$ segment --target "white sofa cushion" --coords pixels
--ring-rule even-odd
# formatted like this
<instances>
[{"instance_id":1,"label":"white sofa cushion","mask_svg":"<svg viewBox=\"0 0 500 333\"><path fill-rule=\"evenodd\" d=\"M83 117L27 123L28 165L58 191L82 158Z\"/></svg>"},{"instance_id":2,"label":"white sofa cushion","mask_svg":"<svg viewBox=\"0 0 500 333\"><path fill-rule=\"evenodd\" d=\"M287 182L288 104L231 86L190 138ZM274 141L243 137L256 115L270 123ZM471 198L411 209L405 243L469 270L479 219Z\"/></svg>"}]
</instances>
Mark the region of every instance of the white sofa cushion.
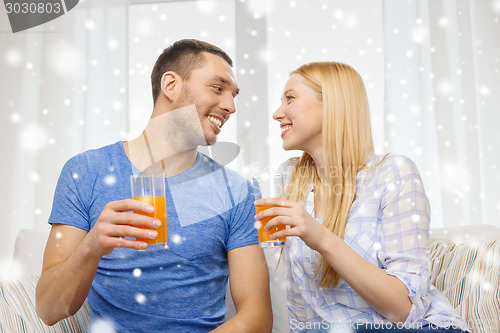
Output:
<instances>
[{"instance_id":1,"label":"white sofa cushion","mask_svg":"<svg viewBox=\"0 0 500 333\"><path fill-rule=\"evenodd\" d=\"M12 278L17 278L20 276L28 276L39 275L41 274L43 254L50 230L50 226L44 229L21 229L16 238L13 260L12 273L11 271Z\"/></svg>"},{"instance_id":2,"label":"white sofa cushion","mask_svg":"<svg viewBox=\"0 0 500 333\"><path fill-rule=\"evenodd\" d=\"M432 239L447 239L452 241L458 244L461 243L465 243L477 245L477 244L490 242L493 241L500 241L500 228L492 225L484 224L478 225L460 226L456 227L437 229L431 229L430 235Z\"/></svg>"}]
</instances>

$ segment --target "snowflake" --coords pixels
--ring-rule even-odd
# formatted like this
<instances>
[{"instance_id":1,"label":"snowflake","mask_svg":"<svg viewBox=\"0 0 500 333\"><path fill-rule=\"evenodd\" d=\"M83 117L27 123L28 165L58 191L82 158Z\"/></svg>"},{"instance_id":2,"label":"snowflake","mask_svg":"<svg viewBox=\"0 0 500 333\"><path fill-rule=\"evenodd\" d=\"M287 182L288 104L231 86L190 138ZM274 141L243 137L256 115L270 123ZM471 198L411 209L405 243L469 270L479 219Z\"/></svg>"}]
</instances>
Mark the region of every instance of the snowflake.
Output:
<instances>
[{"instance_id":1,"label":"snowflake","mask_svg":"<svg viewBox=\"0 0 500 333\"><path fill-rule=\"evenodd\" d=\"M216 5L215 1L197 1L196 3L198 10L204 14L209 14L213 13L216 9L217 6Z\"/></svg>"},{"instance_id":2,"label":"snowflake","mask_svg":"<svg viewBox=\"0 0 500 333\"><path fill-rule=\"evenodd\" d=\"M180 244L182 242L182 238L177 234L175 234L174 236L173 234L172 241L176 244Z\"/></svg>"},{"instance_id":3,"label":"snowflake","mask_svg":"<svg viewBox=\"0 0 500 333\"><path fill-rule=\"evenodd\" d=\"M84 24L86 29L91 30L89 31L95 30L96 26L96 25L95 21L91 20L92 19L87 19Z\"/></svg>"},{"instance_id":4,"label":"snowflake","mask_svg":"<svg viewBox=\"0 0 500 333\"><path fill-rule=\"evenodd\" d=\"M449 22L449 21L447 17L442 17L438 20L438 24L442 27L444 28L448 26Z\"/></svg>"},{"instance_id":5,"label":"snowflake","mask_svg":"<svg viewBox=\"0 0 500 333\"><path fill-rule=\"evenodd\" d=\"M145 303L147 299L146 296L140 293L138 293L135 295L135 299L139 304L143 304Z\"/></svg>"},{"instance_id":6,"label":"snowflake","mask_svg":"<svg viewBox=\"0 0 500 333\"><path fill-rule=\"evenodd\" d=\"M113 175L109 175L104 178L104 183L109 186L111 186L115 184L116 182L116 177Z\"/></svg>"},{"instance_id":7,"label":"snowflake","mask_svg":"<svg viewBox=\"0 0 500 333\"><path fill-rule=\"evenodd\" d=\"M116 331L111 321L104 319L100 319L100 318L93 321L90 328L90 332L103 333L115 333Z\"/></svg>"},{"instance_id":8,"label":"snowflake","mask_svg":"<svg viewBox=\"0 0 500 333\"><path fill-rule=\"evenodd\" d=\"M423 44L427 39L427 31L422 27L416 27L412 32L412 40L417 44Z\"/></svg>"},{"instance_id":9,"label":"snowflake","mask_svg":"<svg viewBox=\"0 0 500 333\"><path fill-rule=\"evenodd\" d=\"M121 110L122 108L122 103L118 100L113 100L112 103L112 108L117 111Z\"/></svg>"},{"instance_id":10,"label":"snowflake","mask_svg":"<svg viewBox=\"0 0 500 333\"><path fill-rule=\"evenodd\" d=\"M481 86L480 87L480 93L481 95L486 97L490 95L491 91L490 91L489 87L488 87L484 85L483 85Z\"/></svg>"},{"instance_id":11,"label":"snowflake","mask_svg":"<svg viewBox=\"0 0 500 333\"><path fill-rule=\"evenodd\" d=\"M33 125L28 125L23 128L21 132L20 143L20 148L24 151L33 152L37 152L41 150L45 147L47 140L47 134L45 130L40 126L36 124L31 124Z\"/></svg>"},{"instance_id":12,"label":"snowflake","mask_svg":"<svg viewBox=\"0 0 500 333\"><path fill-rule=\"evenodd\" d=\"M142 273L141 269L137 268L133 270L133 276L135 277L139 277L143 274Z\"/></svg>"},{"instance_id":13,"label":"snowflake","mask_svg":"<svg viewBox=\"0 0 500 333\"><path fill-rule=\"evenodd\" d=\"M18 66L21 62L22 57L21 53L17 50L16 49L12 49L6 52L6 60L8 65L11 66Z\"/></svg>"},{"instance_id":14,"label":"snowflake","mask_svg":"<svg viewBox=\"0 0 500 333\"><path fill-rule=\"evenodd\" d=\"M119 44L117 40L115 39L109 39L107 45L109 50L114 50L118 48Z\"/></svg>"},{"instance_id":15,"label":"snowflake","mask_svg":"<svg viewBox=\"0 0 500 333\"><path fill-rule=\"evenodd\" d=\"M13 114L12 112L10 119L12 123L19 123L21 119L21 115L19 113L15 112Z\"/></svg>"},{"instance_id":16,"label":"snowflake","mask_svg":"<svg viewBox=\"0 0 500 333\"><path fill-rule=\"evenodd\" d=\"M348 15L344 21L346 27L353 29L357 27L358 25L358 21L359 21L358 17L357 17L353 15Z\"/></svg>"},{"instance_id":17,"label":"snowflake","mask_svg":"<svg viewBox=\"0 0 500 333\"><path fill-rule=\"evenodd\" d=\"M153 33L154 29L154 27L152 23L149 18L141 18L137 23L137 30L139 33L140 34L144 36L149 36Z\"/></svg>"}]
</instances>

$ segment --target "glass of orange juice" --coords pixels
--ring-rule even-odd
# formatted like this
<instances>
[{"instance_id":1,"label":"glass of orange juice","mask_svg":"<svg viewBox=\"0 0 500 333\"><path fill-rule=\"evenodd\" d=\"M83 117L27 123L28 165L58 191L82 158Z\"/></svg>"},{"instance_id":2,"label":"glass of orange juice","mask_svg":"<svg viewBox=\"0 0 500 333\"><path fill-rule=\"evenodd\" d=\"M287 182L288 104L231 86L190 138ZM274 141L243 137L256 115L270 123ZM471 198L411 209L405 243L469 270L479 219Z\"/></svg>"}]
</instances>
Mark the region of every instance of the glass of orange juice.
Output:
<instances>
[{"instance_id":1,"label":"glass of orange juice","mask_svg":"<svg viewBox=\"0 0 500 333\"><path fill-rule=\"evenodd\" d=\"M253 182L255 198L257 200L265 198L284 198L284 185L283 176L279 174L264 174L253 177ZM275 239L271 239L270 235L278 231L286 229L286 225L279 225L266 232L264 228L265 226L274 216L256 222L256 227L258 230L258 234L260 246L264 248L271 247L277 247L284 246L286 242L286 237ZM264 210L274 207L275 206L256 206L256 214Z\"/></svg>"},{"instance_id":2,"label":"glass of orange juice","mask_svg":"<svg viewBox=\"0 0 500 333\"><path fill-rule=\"evenodd\" d=\"M149 214L140 212L133 212L146 216L153 217L161 221L161 226L157 229L152 229L158 232L157 239L146 239L136 238L136 240L146 242L148 245L147 250L154 250L168 248L167 214L166 213L165 186L165 179L163 173L159 173L157 174L140 174L130 176L132 199L148 203L154 207L154 212Z\"/></svg>"}]
</instances>

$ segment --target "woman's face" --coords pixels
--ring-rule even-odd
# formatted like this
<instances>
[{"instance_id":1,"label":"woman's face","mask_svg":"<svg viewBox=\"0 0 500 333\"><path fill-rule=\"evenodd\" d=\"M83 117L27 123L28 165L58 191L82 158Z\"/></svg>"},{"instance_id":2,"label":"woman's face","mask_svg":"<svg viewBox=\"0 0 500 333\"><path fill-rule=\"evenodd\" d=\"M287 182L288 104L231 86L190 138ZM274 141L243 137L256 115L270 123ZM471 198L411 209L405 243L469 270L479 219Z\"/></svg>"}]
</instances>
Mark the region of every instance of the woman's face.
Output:
<instances>
[{"instance_id":1,"label":"woman's face","mask_svg":"<svg viewBox=\"0 0 500 333\"><path fill-rule=\"evenodd\" d=\"M293 74L286 83L282 97L282 104L273 115L273 119L279 121L282 133L283 147L286 150L301 150L311 154L313 150L321 149L322 145L322 106L321 95L308 86L304 78L298 74Z\"/></svg>"}]
</instances>

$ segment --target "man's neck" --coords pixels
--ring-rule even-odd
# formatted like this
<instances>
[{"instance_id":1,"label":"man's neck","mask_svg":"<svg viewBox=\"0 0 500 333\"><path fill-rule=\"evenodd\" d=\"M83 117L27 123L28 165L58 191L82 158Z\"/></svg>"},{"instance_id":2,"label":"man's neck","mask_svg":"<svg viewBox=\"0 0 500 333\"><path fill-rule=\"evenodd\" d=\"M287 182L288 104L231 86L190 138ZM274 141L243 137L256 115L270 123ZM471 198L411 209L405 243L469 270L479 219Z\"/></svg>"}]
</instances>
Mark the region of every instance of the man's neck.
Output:
<instances>
[{"instance_id":1,"label":"man's neck","mask_svg":"<svg viewBox=\"0 0 500 333\"><path fill-rule=\"evenodd\" d=\"M197 149L199 145L206 145L206 140L199 119L195 104L184 106L171 110L159 101L153 110L153 114L142 134L134 140L129 141L124 144L125 151L132 164L138 168L141 172L159 172L163 171L166 176L171 176L182 172L190 167L195 163L197 155Z\"/></svg>"},{"instance_id":2,"label":"man's neck","mask_svg":"<svg viewBox=\"0 0 500 333\"><path fill-rule=\"evenodd\" d=\"M157 171L162 170L165 176L168 177L178 174L188 169L195 163L197 156L197 147L182 151L177 151L172 149L172 145L166 142L162 144L163 149L152 149L151 144L145 132L143 132L138 138L125 142L124 147L125 152L130 161L136 168L142 172L145 172L153 170Z\"/></svg>"}]
</instances>

